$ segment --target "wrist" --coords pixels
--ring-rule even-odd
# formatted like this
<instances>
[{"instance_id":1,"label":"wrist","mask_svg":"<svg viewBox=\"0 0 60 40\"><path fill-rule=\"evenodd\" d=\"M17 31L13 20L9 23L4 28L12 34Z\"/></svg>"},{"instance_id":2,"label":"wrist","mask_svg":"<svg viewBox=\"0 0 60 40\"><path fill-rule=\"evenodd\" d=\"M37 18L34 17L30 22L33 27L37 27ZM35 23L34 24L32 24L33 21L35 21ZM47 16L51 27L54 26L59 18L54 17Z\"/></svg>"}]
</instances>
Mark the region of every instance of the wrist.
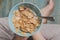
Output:
<instances>
[{"instance_id":1,"label":"wrist","mask_svg":"<svg viewBox=\"0 0 60 40\"><path fill-rule=\"evenodd\" d=\"M48 16L42 16L42 23L45 24L47 23L47 18L46 17Z\"/></svg>"},{"instance_id":2,"label":"wrist","mask_svg":"<svg viewBox=\"0 0 60 40\"><path fill-rule=\"evenodd\" d=\"M42 21L43 24L46 24L47 23L47 19L43 18Z\"/></svg>"}]
</instances>

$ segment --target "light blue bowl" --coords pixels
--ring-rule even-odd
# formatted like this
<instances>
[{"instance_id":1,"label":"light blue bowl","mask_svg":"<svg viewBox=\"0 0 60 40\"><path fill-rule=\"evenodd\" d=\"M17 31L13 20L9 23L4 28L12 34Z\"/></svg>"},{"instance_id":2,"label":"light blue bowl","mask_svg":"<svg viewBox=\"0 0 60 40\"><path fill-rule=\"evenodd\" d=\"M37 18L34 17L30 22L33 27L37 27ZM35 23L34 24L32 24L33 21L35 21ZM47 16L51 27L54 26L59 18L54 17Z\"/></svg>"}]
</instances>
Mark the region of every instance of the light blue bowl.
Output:
<instances>
[{"instance_id":1,"label":"light blue bowl","mask_svg":"<svg viewBox=\"0 0 60 40\"><path fill-rule=\"evenodd\" d=\"M10 29L15 33L20 36L29 36L27 37L31 36L37 32L40 28L41 24L37 27L39 28L35 28L37 29L32 33L30 34L31 33L26 33L26 35L22 34L21 35L21 31L17 32L16 31L13 24L12 19L13 15L13 11L18 10L18 7L22 5L26 6L26 7L30 8L35 12L38 17L42 16L41 15L41 14L38 7L35 5L31 3L25 2L23 3L19 3L14 6L11 10L8 17L8 21L10 26ZM41 20L43 19L39 18L40 20L40 24L42 21ZM32 21L33 21L33 20L32 19Z\"/></svg>"}]
</instances>

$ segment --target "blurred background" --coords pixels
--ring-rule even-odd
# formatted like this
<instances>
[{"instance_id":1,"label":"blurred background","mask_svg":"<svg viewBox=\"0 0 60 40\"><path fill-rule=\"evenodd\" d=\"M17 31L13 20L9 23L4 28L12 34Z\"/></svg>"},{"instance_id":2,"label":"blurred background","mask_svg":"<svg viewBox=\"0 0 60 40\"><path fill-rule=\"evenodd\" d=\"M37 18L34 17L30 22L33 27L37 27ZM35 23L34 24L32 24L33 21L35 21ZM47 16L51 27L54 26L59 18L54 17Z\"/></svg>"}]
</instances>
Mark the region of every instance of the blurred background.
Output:
<instances>
[{"instance_id":1,"label":"blurred background","mask_svg":"<svg viewBox=\"0 0 60 40\"><path fill-rule=\"evenodd\" d=\"M37 5L40 9L44 7L46 3L46 0L0 0L0 17L8 17L9 12L14 5L21 2L31 2ZM53 13L51 16L52 16L56 19L55 20L54 22L48 21L48 23L59 24L60 24L60 0L54 0L55 6ZM44 3L44 1L45 1L45 2ZM42 5L43 5L43 6L42 7Z\"/></svg>"}]
</instances>

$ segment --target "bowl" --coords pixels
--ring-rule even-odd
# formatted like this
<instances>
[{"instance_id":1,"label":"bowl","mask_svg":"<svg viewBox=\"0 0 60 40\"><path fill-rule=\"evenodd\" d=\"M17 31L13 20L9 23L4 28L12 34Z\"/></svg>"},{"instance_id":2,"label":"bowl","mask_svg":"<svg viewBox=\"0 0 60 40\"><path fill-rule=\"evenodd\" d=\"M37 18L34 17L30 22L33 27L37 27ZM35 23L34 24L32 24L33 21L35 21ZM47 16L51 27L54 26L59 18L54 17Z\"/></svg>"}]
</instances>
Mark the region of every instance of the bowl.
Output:
<instances>
[{"instance_id":1,"label":"bowl","mask_svg":"<svg viewBox=\"0 0 60 40\"><path fill-rule=\"evenodd\" d=\"M39 18L40 21L40 25L35 29L35 31L30 34L31 33L22 34L21 31L22 33L21 29L19 32L16 32L15 28L12 21L12 18L14 14L13 15L13 11L18 10L18 7L22 5L23 5L31 9L35 12L38 17L42 16L41 15L41 14L38 7L34 4L33 3L25 2L21 2L23 3L19 3L12 7L11 11L9 13L8 20L10 28L14 33L20 36L24 36L22 37L27 36L29 36L27 37L31 36L37 32L40 28L42 20L43 19Z\"/></svg>"}]
</instances>

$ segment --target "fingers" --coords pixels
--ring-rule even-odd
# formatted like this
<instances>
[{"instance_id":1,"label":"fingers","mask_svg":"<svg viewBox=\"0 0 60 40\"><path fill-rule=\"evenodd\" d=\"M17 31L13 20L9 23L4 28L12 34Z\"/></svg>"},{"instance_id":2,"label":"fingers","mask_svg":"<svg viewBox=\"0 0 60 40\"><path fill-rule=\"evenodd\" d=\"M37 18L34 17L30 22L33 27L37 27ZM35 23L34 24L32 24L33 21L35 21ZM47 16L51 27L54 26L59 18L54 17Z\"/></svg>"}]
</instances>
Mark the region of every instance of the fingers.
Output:
<instances>
[{"instance_id":1,"label":"fingers","mask_svg":"<svg viewBox=\"0 0 60 40\"><path fill-rule=\"evenodd\" d=\"M52 12L54 9L54 1L52 0L50 0L48 5L41 9L40 11L43 17L44 16L49 16Z\"/></svg>"},{"instance_id":2,"label":"fingers","mask_svg":"<svg viewBox=\"0 0 60 40\"><path fill-rule=\"evenodd\" d=\"M20 38L20 40L27 40L28 38L29 37L19 37L18 40Z\"/></svg>"},{"instance_id":3,"label":"fingers","mask_svg":"<svg viewBox=\"0 0 60 40\"><path fill-rule=\"evenodd\" d=\"M15 35L13 39L14 40L27 40L28 38L29 37L24 37L16 35Z\"/></svg>"},{"instance_id":4,"label":"fingers","mask_svg":"<svg viewBox=\"0 0 60 40\"><path fill-rule=\"evenodd\" d=\"M52 0L50 0L48 5L50 9L53 9L54 7L54 1Z\"/></svg>"},{"instance_id":5,"label":"fingers","mask_svg":"<svg viewBox=\"0 0 60 40\"><path fill-rule=\"evenodd\" d=\"M26 37L24 38L21 39L23 40L27 40L29 38Z\"/></svg>"},{"instance_id":6,"label":"fingers","mask_svg":"<svg viewBox=\"0 0 60 40\"><path fill-rule=\"evenodd\" d=\"M49 0L47 6L46 7L51 10L52 9L54 8L54 1L53 0Z\"/></svg>"},{"instance_id":7,"label":"fingers","mask_svg":"<svg viewBox=\"0 0 60 40\"><path fill-rule=\"evenodd\" d=\"M21 36L22 40L27 40L29 38L27 37L22 37Z\"/></svg>"},{"instance_id":8,"label":"fingers","mask_svg":"<svg viewBox=\"0 0 60 40\"><path fill-rule=\"evenodd\" d=\"M53 0L50 0L49 3L50 4L54 5L52 4L54 4Z\"/></svg>"}]
</instances>

